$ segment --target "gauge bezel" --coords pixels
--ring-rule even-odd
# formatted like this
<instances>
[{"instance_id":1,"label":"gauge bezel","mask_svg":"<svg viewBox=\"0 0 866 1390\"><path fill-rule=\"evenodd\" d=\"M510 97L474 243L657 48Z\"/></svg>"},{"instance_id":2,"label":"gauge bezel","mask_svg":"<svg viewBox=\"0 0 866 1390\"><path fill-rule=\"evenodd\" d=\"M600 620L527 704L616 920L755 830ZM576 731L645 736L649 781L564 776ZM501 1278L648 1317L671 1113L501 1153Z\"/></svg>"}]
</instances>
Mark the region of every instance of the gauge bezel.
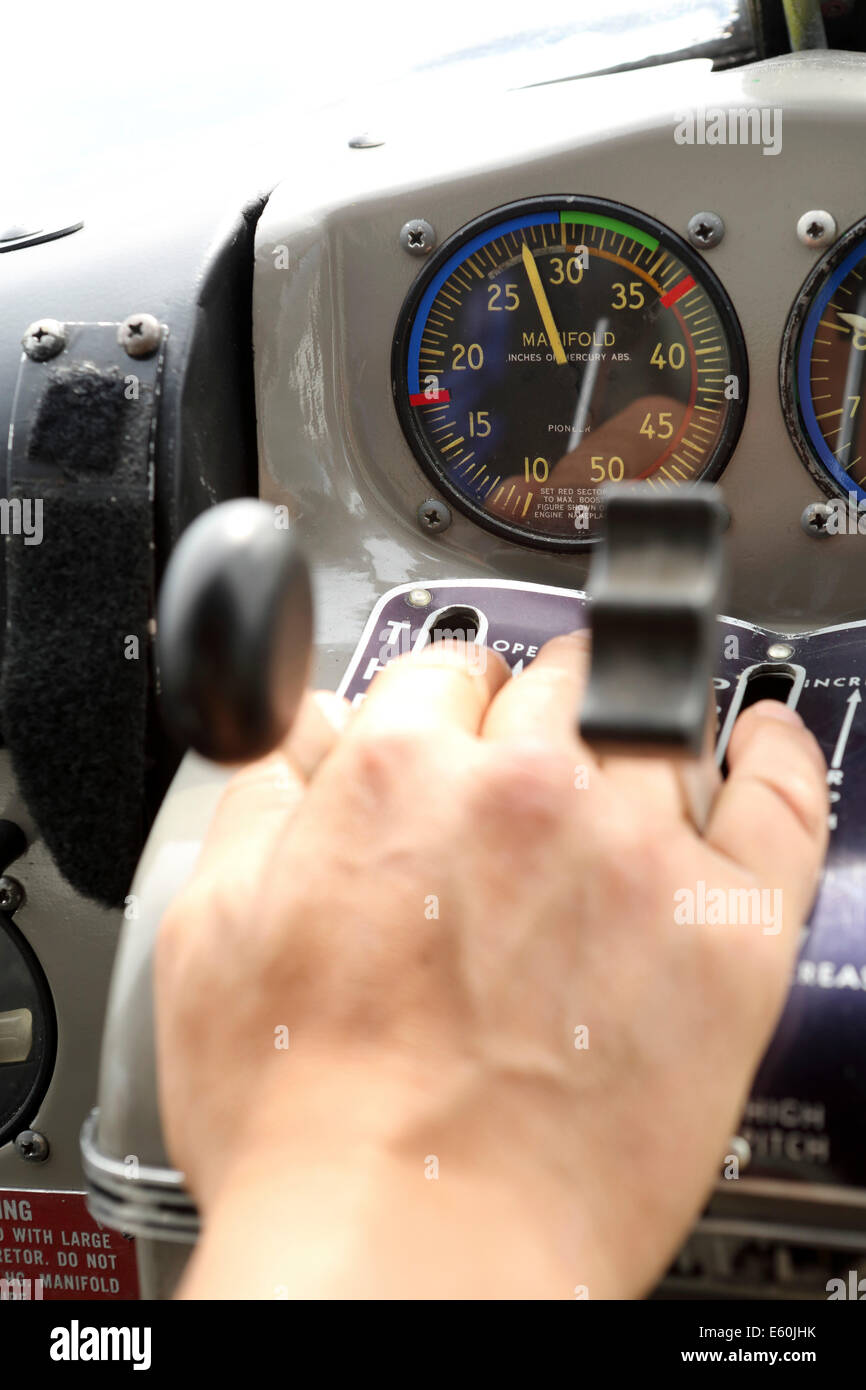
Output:
<instances>
[{"instance_id":1,"label":"gauge bezel","mask_svg":"<svg viewBox=\"0 0 866 1390\"><path fill-rule=\"evenodd\" d=\"M0 1146L6 1144L34 1120L47 1092L55 1071L57 1048L57 1018L50 985L40 962L30 944L11 917L6 917L0 929L4 938L0 945L0 954L12 957L12 970L6 972L23 982L20 994L33 1016L33 1039L30 1053L23 1061L6 1063L3 1068L15 1089L16 1099L10 1108L0 1113Z\"/></svg>"},{"instance_id":2,"label":"gauge bezel","mask_svg":"<svg viewBox=\"0 0 866 1390\"><path fill-rule=\"evenodd\" d=\"M570 553L586 551L601 541L601 534L576 540L534 533L492 515L462 493L446 475L409 402L408 355L414 317L432 280L471 240L511 218L567 209L592 212L630 222L666 245L696 279L718 313L730 354L729 372L739 377L740 399L730 401L726 423L705 469L696 481L715 482L732 457L742 430L749 396L749 372L746 345L735 308L718 277L703 257L671 228L628 204L590 195L564 194L524 198L498 206L455 230L432 255L407 294L399 314L392 345L391 366L392 395L402 430L417 462L442 495L462 513L490 532L531 549Z\"/></svg>"},{"instance_id":3,"label":"gauge bezel","mask_svg":"<svg viewBox=\"0 0 866 1390\"><path fill-rule=\"evenodd\" d=\"M782 338L779 362L779 386L782 411L791 441L800 459L826 496L845 499L850 491L858 495L858 500L866 501L866 490L848 476L837 478L836 469L845 474L817 429L817 434L828 457L821 457L821 447L813 441L810 424L802 409L800 359L804 344L803 338L810 315L814 310L814 321L809 342L809 360L814 337L814 331L826 305L849 272L848 258L854 264L866 257L866 216L849 227L813 266L803 283L788 314ZM864 251L856 260L852 252L862 242ZM826 296L822 301L819 291L822 286L827 288ZM814 418L810 390L809 407ZM842 272L834 284L834 277L838 271Z\"/></svg>"}]
</instances>

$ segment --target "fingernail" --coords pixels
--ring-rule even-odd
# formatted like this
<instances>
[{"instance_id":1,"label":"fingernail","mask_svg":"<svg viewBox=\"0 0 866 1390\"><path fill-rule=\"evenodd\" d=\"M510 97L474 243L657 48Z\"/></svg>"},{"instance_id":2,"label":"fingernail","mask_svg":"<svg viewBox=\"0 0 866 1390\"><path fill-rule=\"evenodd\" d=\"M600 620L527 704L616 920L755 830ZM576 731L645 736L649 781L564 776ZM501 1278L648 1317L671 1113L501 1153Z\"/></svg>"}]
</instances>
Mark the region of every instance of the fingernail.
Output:
<instances>
[{"instance_id":1,"label":"fingernail","mask_svg":"<svg viewBox=\"0 0 866 1390\"><path fill-rule=\"evenodd\" d=\"M757 702L753 708L757 710L761 717L773 718L793 726L804 727L804 721L798 712L793 708L776 700L768 700Z\"/></svg>"}]
</instances>

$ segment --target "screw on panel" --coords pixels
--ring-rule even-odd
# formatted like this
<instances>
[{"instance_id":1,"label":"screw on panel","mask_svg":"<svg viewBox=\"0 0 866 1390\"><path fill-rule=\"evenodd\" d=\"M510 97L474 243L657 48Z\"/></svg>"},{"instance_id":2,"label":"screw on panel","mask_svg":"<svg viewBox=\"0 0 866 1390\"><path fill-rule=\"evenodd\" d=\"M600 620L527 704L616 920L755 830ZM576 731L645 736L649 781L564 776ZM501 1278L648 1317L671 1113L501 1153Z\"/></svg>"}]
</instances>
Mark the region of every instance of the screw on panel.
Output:
<instances>
[{"instance_id":1,"label":"screw on panel","mask_svg":"<svg viewBox=\"0 0 866 1390\"><path fill-rule=\"evenodd\" d=\"M386 142L369 134L365 133L354 137L348 141L349 148L356 149L364 149L380 147Z\"/></svg>"},{"instance_id":2,"label":"screw on panel","mask_svg":"<svg viewBox=\"0 0 866 1390\"><path fill-rule=\"evenodd\" d=\"M781 661L790 659L794 654L794 647L789 644L780 642L771 644L768 648L766 654L768 659L772 660Z\"/></svg>"},{"instance_id":3,"label":"screw on panel","mask_svg":"<svg viewBox=\"0 0 866 1390\"><path fill-rule=\"evenodd\" d=\"M24 1130L14 1139L14 1147L19 1156L27 1162L43 1162L48 1158L50 1151L50 1146L46 1137L39 1132L31 1130Z\"/></svg>"},{"instance_id":4,"label":"screw on panel","mask_svg":"<svg viewBox=\"0 0 866 1390\"><path fill-rule=\"evenodd\" d=\"M429 253L435 245L436 235L432 225L424 219L412 219L404 224L400 232L400 244L408 253L417 256L423 256Z\"/></svg>"},{"instance_id":5,"label":"screw on panel","mask_svg":"<svg viewBox=\"0 0 866 1390\"><path fill-rule=\"evenodd\" d=\"M151 354L159 347L162 337L162 327L152 314L138 313L129 316L118 328L117 341L132 358L142 358Z\"/></svg>"},{"instance_id":6,"label":"screw on panel","mask_svg":"<svg viewBox=\"0 0 866 1390\"><path fill-rule=\"evenodd\" d=\"M420 608L429 606L432 601L432 596L429 590L422 588L413 588L408 594L405 601L411 606Z\"/></svg>"},{"instance_id":7,"label":"screw on panel","mask_svg":"<svg viewBox=\"0 0 866 1390\"><path fill-rule=\"evenodd\" d=\"M438 534L448 529L452 522L452 515L447 505L437 499L430 498L421 503L417 510L417 520L422 530L432 534Z\"/></svg>"},{"instance_id":8,"label":"screw on panel","mask_svg":"<svg viewBox=\"0 0 866 1390\"><path fill-rule=\"evenodd\" d=\"M695 214L691 217L687 225L687 232L688 238L692 245L699 249L705 250L717 246L723 238L725 229L723 220L720 215L714 212L703 211Z\"/></svg>"},{"instance_id":9,"label":"screw on panel","mask_svg":"<svg viewBox=\"0 0 866 1390\"><path fill-rule=\"evenodd\" d=\"M837 232L837 223L831 214L823 210L812 210L803 214L798 220L796 230L797 236L801 243L810 248L820 248L835 240Z\"/></svg>"},{"instance_id":10,"label":"screw on panel","mask_svg":"<svg viewBox=\"0 0 866 1390\"><path fill-rule=\"evenodd\" d=\"M0 879L0 912L12 916L23 903L25 897L24 890L20 882L11 876L3 875Z\"/></svg>"},{"instance_id":11,"label":"screw on panel","mask_svg":"<svg viewBox=\"0 0 866 1390\"><path fill-rule=\"evenodd\" d=\"M45 361L60 353L67 344L67 335L64 325L56 320L47 318L36 321L29 326L22 339L22 345L27 356L36 361Z\"/></svg>"},{"instance_id":12,"label":"screw on panel","mask_svg":"<svg viewBox=\"0 0 866 1390\"><path fill-rule=\"evenodd\" d=\"M814 538L823 538L833 534L827 530L828 523L834 512L833 507L827 503L810 503L804 510L801 516L801 526L806 533Z\"/></svg>"}]
</instances>

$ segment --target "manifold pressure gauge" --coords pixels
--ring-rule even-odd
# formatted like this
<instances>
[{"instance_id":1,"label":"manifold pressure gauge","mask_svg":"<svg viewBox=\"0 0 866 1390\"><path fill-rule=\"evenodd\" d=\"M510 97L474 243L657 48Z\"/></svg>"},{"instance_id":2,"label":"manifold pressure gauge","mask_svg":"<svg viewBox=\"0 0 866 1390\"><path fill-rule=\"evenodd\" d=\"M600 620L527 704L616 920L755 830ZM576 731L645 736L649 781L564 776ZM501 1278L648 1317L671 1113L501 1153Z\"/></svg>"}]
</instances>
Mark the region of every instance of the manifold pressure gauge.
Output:
<instances>
[{"instance_id":1,"label":"manifold pressure gauge","mask_svg":"<svg viewBox=\"0 0 866 1390\"><path fill-rule=\"evenodd\" d=\"M396 331L392 362L393 393L403 431L420 465L449 500L488 530L521 543L554 550L579 550L599 538L601 487L641 482L660 491L718 477L731 455L742 426L748 391L747 357L736 314L720 283L698 254L668 228L632 208L595 198L562 196L532 199L502 207L457 231L430 262L406 299Z\"/></svg>"}]
</instances>

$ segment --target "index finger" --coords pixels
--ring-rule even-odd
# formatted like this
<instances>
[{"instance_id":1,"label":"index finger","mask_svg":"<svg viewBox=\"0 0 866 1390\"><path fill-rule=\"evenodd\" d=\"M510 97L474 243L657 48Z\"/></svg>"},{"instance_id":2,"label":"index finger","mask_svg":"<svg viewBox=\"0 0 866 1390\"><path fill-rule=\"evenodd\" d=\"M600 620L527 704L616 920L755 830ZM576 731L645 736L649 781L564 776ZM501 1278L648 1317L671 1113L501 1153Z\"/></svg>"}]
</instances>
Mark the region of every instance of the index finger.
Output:
<instances>
[{"instance_id":1,"label":"index finger","mask_svg":"<svg viewBox=\"0 0 866 1390\"><path fill-rule=\"evenodd\" d=\"M448 727L460 729L472 734L477 733L493 696L510 677L510 671L502 657L492 649L453 639L434 642L421 650L398 657L376 675L366 696L353 718L345 736L348 741L372 733L413 732L431 732Z\"/></svg>"},{"instance_id":2,"label":"index finger","mask_svg":"<svg viewBox=\"0 0 866 1390\"><path fill-rule=\"evenodd\" d=\"M330 691L306 692L291 730L281 745L264 757L240 768L226 785L205 835L197 864L198 875L231 873L236 885L241 878L252 894L276 841L305 793L307 781L337 742L350 714L348 704Z\"/></svg>"},{"instance_id":3,"label":"index finger","mask_svg":"<svg viewBox=\"0 0 866 1390\"><path fill-rule=\"evenodd\" d=\"M484 720L483 735L486 740L512 742L535 738L553 747L564 748L590 763L595 761L579 735L577 713L587 676L590 650L590 633L584 629L549 639L528 666L502 688L493 700Z\"/></svg>"}]
</instances>

